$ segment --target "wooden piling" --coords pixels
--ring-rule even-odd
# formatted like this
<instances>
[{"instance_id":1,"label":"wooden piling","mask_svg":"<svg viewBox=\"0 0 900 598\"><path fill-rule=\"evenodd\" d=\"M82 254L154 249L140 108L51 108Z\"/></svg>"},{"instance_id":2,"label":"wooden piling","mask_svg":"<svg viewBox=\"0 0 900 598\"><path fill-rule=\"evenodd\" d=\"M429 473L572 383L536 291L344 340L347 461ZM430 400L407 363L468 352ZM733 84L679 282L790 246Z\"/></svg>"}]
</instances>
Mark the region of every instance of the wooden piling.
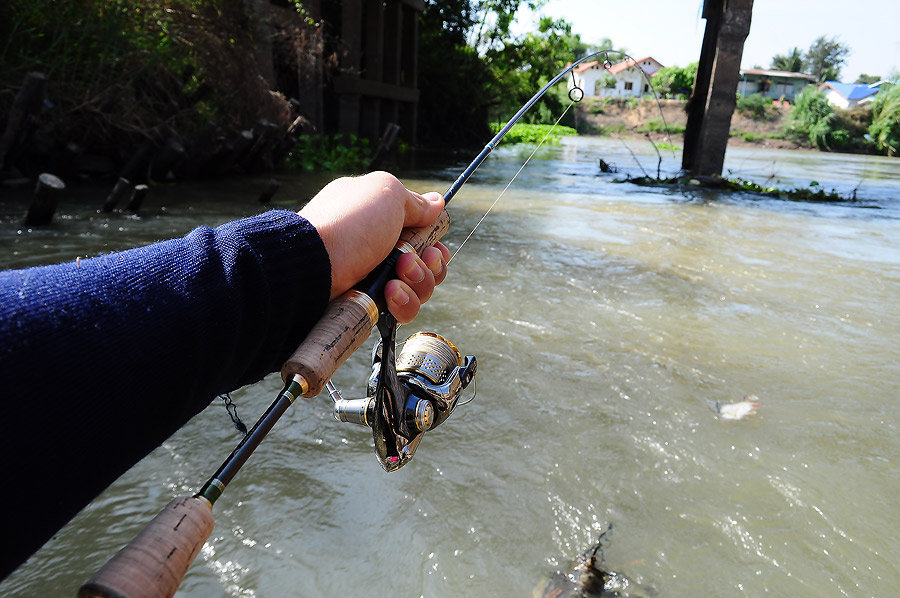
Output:
<instances>
[{"instance_id":1,"label":"wooden piling","mask_svg":"<svg viewBox=\"0 0 900 598\"><path fill-rule=\"evenodd\" d=\"M127 207L127 211L136 213L140 208L149 190L148 186L144 184L135 185L131 198Z\"/></svg>"},{"instance_id":2,"label":"wooden piling","mask_svg":"<svg viewBox=\"0 0 900 598\"><path fill-rule=\"evenodd\" d=\"M102 211L107 213L112 212L116 205L127 196L130 196L132 189L131 184L127 178L120 177L107 198L103 206Z\"/></svg>"},{"instance_id":3,"label":"wooden piling","mask_svg":"<svg viewBox=\"0 0 900 598\"><path fill-rule=\"evenodd\" d=\"M59 199L65 189L65 185L63 181L54 175L47 173L42 173L38 178L33 198L25 220L25 226L40 226L50 224L54 213L57 207Z\"/></svg>"}]
</instances>

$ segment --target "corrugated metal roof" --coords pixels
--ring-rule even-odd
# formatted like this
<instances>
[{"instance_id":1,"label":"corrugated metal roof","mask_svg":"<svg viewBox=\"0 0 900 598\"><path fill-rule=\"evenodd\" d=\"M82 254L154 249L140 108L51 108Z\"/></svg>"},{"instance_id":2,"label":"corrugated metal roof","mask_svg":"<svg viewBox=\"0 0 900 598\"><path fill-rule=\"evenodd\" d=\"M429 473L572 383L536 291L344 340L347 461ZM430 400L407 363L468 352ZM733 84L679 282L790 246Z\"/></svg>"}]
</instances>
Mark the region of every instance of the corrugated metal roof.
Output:
<instances>
[{"instance_id":1,"label":"corrugated metal roof","mask_svg":"<svg viewBox=\"0 0 900 598\"><path fill-rule=\"evenodd\" d=\"M843 83L834 81L825 81L820 88L830 87L846 99L851 101L864 99L870 96L877 94L881 89L877 87L871 87L866 84Z\"/></svg>"},{"instance_id":2,"label":"corrugated metal roof","mask_svg":"<svg viewBox=\"0 0 900 598\"><path fill-rule=\"evenodd\" d=\"M815 82L815 77L804 73L783 71L779 70L759 69L740 69L740 75L751 75L767 77L799 78Z\"/></svg>"}]
</instances>

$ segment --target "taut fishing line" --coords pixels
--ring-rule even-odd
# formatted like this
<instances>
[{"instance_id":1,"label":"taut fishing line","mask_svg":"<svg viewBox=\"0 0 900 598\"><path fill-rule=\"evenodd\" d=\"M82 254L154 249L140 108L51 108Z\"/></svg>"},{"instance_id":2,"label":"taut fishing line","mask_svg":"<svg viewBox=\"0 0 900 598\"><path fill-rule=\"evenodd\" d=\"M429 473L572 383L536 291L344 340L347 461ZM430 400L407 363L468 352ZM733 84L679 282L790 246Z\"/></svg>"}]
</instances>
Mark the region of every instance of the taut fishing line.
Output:
<instances>
[{"instance_id":1,"label":"taut fishing line","mask_svg":"<svg viewBox=\"0 0 900 598\"><path fill-rule=\"evenodd\" d=\"M544 137L540 141L532 152L497 197L478 221L470 233L465 238L448 261L448 265L452 260L460 251L466 243L474 234L484 220L500 200L539 149L550 136L561 121L577 100L573 99Z\"/></svg>"}]
</instances>

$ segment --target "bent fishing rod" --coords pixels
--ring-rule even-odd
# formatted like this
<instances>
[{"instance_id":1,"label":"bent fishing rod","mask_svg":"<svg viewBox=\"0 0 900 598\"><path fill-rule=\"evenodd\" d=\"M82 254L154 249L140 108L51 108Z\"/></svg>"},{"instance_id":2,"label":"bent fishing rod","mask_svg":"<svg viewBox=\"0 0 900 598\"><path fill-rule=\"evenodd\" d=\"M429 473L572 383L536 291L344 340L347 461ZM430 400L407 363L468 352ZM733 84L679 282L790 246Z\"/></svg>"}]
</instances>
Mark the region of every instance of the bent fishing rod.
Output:
<instances>
[{"instance_id":1,"label":"bent fishing rod","mask_svg":"<svg viewBox=\"0 0 900 598\"><path fill-rule=\"evenodd\" d=\"M473 355L464 357L453 344L437 334L420 332L409 337L399 353L395 351L397 322L385 305L384 286L393 277L397 259L405 252L419 253L439 240L449 230L450 218L446 208L431 226L403 229L397 244L385 260L357 286L329 304L324 315L281 369L284 386L276 399L197 494L174 499L129 543L80 588L77 598L153 598L173 596L194 559L215 527L211 507L282 415L298 397L315 397L326 387L333 401L334 418L372 428L376 457L386 472L395 471L410 461L425 433L443 423L460 403L461 391L476 379L477 361ZM329 381L337 369L366 341L376 326L381 337L374 349L367 398L346 400ZM608 69L610 51L598 51L567 66L532 97L485 146L444 194L445 207L515 124L551 88L581 63L603 55ZM582 99L583 93L576 85L568 94L573 103Z\"/></svg>"}]
</instances>

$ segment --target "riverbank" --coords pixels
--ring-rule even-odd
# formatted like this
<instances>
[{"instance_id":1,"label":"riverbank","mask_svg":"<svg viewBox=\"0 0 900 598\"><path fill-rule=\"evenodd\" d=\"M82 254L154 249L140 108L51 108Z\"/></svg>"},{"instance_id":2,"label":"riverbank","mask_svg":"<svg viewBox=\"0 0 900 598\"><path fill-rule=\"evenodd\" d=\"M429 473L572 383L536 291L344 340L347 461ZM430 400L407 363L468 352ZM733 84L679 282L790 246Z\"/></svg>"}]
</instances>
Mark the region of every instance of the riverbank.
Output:
<instances>
[{"instance_id":1,"label":"riverbank","mask_svg":"<svg viewBox=\"0 0 900 598\"><path fill-rule=\"evenodd\" d=\"M603 101L598 99L588 98L577 105L576 127L581 135L605 135L617 137L645 137L648 133L655 142L667 141L667 133L671 143L681 146L687 119L684 101L678 100L643 100L632 102ZM778 149L813 150L813 146L783 137L783 133L790 107L784 106L772 106L765 118L752 118L736 110L732 117L729 145L742 145Z\"/></svg>"}]
</instances>

